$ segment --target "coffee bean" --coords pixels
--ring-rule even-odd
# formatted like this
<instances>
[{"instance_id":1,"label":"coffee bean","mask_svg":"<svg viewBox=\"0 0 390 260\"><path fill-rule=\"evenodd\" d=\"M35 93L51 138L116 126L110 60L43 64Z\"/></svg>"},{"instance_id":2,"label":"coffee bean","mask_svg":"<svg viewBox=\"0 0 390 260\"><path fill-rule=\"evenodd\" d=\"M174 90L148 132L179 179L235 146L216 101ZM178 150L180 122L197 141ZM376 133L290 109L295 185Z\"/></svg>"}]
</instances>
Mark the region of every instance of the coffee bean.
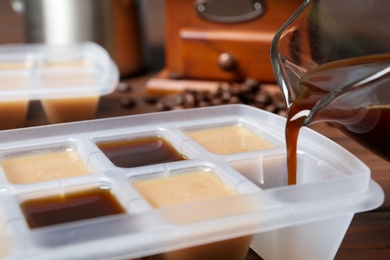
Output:
<instances>
[{"instance_id":1,"label":"coffee bean","mask_svg":"<svg viewBox=\"0 0 390 260\"><path fill-rule=\"evenodd\" d=\"M129 92L131 89L131 87L128 83L124 82L120 82L117 87L116 89L117 91L122 93Z\"/></svg>"},{"instance_id":2,"label":"coffee bean","mask_svg":"<svg viewBox=\"0 0 390 260\"><path fill-rule=\"evenodd\" d=\"M264 93L260 93L256 95L255 94L254 100L255 102L264 104L268 104L272 102L272 101L269 96L264 95Z\"/></svg>"},{"instance_id":3,"label":"coffee bean","mask_svg":"<svg viewBox=\"0 0 390 260\"><path fill-rule=\"evenodd\" d=\"M223 104L222 100L218 98L214 98L214 99L210 101L210 105L213 106L222 105Z\"/></svg>"},{"instance_id":4,"label":"coffee bean","mask_svg":"<svg viewBox=\"0 0 390 260\"><path fill-rule=\"evenodd\" d=\"M287 117L287 111L285 110L280 110L276 113L279 115L283 117Z\"/></svg>"},{"instance_id":5,"label":"coffee bean","mask_svg":"<svg viewBox=\"0 0 390 260\"><path fill-rule=\"evenodd\" d=\"M132 108L136 106L136 101L132 98L122 98L120 101L121 106L124 108Z\"/></svg>"},{"instance_id":6,"label":"coffee bean","mask_svg":"<svg viewBox=\"0 0 390 260\"><path fill-rule=\"evenodd\" d=\"M242 85L242 90L245 92L253 92L258 91L260 84L259 82L253 79L247 79L247 81L246 79Z\"/></svg>"},{"instance_id":7,"label":"coffee bean","mask_svg":"<svg viewBox=\"0 0 390 260\"><path fill-rule=\"evenodd\" d=\"M226 91L227 92L223 92L221 95L221 101L223 102L227 102L231 99L232 95L230 92Z\"/></svg>"},{"instance_id":8,"label":"coffee bean","mask_svg":"<svg viewBox=\"0 0 390 260\"><path fill-rule=\"evenodd\" d=\"M154 104L158 102L160 98L160 97L153 95L147 95L144 99L145 102L150 104Z\"/></svg>"},{"instance_id":9,"label":"coffee bean","mask_svg":"<svg viewBox=\"0 0 390 260\"><path fill-rule=\"evenodd\" d=\"M268 105L264 108L264 109L269 112L276 112L276 106L274 104L270 104Z\"/></svg>"},{"instance_id":10,"label":"coffee bean","mask_svg":"<svg viewBox=\"0 0 390 260\"><path fill-rule=\"evenodd\" d=\"M184 107L187 108L191 108L195 107L195 99L193 94L189 93L185 93L183 96L183 102L182 102Z\"/></svg>"},{"instance_id":11,"label":"coffee bean","mask_svg":"<svg viewBox=\"0 0 390 260\"><path fill-rule=\"evenodd\" d=\"M186 107L178 105L174 106L170 109L173 110L181 110L186 108Z\"/></svg>"},{"instance_id":12,"label":"coffee bean","mask_svg":"<svg viewBox=\"0 0 390 260\"><path fill-rule=\"evenodd\" d=\"M236 96L232 96L228 101L227 103L230 104L237 104L241 103L239 98Z\"/></svg>"},{"instance_id":13,"label":"coffee bean","mask_svg":"<svg viewBox=\"0 0 390 260\"><path fill-rule=\"evenodd\" d=\"M206 101L199 101L198 103L198 107L205 107L210 106L210 103Z\"/></svg>"},{"instance_id":14,"label":"coffee bean","mask_svg":"<svg viewBox=\"0 0 390 260\"><path fill-rule=\"evenodd\" d=\"M163 111L170 110L170 108L166 107L167 106L163 103L165 102L157 102L155 105L155 109L158 111Z\"/></svg>"}]
</instances>

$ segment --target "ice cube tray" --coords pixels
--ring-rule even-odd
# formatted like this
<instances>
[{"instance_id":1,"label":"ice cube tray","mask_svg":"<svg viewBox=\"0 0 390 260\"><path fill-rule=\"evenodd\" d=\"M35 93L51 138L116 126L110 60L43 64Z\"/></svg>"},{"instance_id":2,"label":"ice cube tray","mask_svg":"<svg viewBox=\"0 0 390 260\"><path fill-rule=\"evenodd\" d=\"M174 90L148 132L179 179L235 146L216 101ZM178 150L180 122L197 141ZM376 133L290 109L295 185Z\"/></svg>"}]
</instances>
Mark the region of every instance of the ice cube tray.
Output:
<instances>
[{"instance_id":1,"label":"ice cube tray","mask_svg":"<svg viewBox=\"0 0 390 260\"><path fill-rule=\"evenodd\" d=\"M106 51L100 46L91 42L84 42L66 46L54 46L42 44L28 44L0 45L0 129L8 129L24 127L29 103L34 100L40 100L49 123L58 123L90 119L94 118L99 98L104 95L111 93L115 88L119 80L119 74L118 69Z\"/></svg>"},{"instance_id":2,"label":"ice cube tray","mask_svg":"<svg viewBox=\"0 0 390 260\"><path fill-rule=\"evenodd\" d=\"M287 186L286 157L284 138L285 119L274 114L245 105L227 105L221 106L102 119L4 131L0 132L0 251L4 259L131 259L185 251L189 256L203 245L214 245L239 238L250 238L249 242L241 244L245 251L249 244L264 259L333 259L354 214L376 208L383 202L384 196L382 189L370 178L370 170L359 160L345 149L323 136L309 129L302 129L299 141L298 184L294 186ZM98 187L110 191L124 209L125 213L35 228L30 228L20 205L26 200L52 196L66 196L71 193ZM181 175L194 172L212 173L231 190L236 195L158 208L153 207L134 187L133 181ZM46 180L23 183L12 183L7 177L3 163L15 157L27 158L32 156L52 154L57 152L76 152L88 173L69 177L61 176ZM186 156L185 160L152 163L148 165L129 167L117 167L97 144L103 142L113 142L133 140L151 136L162 138L171 144L178 153ZM246 130L273 145L263 149L247 150L231 153L216 153L210 151L200 143L189 136L188 132L204 129L225 129L231 126ZM117 151L122 156L127 153L126 148ZM223 135L215 135L216 140Z\"/></svg>"}]
</instances>

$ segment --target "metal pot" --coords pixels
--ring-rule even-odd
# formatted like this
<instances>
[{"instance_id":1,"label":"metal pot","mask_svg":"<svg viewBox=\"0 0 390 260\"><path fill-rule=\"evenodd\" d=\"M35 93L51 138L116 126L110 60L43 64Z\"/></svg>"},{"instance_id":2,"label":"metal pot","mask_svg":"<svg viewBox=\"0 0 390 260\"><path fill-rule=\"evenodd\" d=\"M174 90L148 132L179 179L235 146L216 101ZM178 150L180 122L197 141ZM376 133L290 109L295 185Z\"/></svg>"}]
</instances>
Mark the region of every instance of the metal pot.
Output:
<instances>
[{"instance_id":1,"label":"metal pot","mask_svg":"<svg viewBox=\"0 0 390 260\"><path fill-rule=\"evenodd\" d=\"M110 54L120 70L121 76L133 74L142 69L144 65L143 59L141 37L138 15L138 2L134 0L11 0L12 6L15 11L22 14L24 18L25 34L27 43L44 43L52 45L63 45L86 41L92 41L97 43L104 47Z\"/></svg>"}]
</instances>

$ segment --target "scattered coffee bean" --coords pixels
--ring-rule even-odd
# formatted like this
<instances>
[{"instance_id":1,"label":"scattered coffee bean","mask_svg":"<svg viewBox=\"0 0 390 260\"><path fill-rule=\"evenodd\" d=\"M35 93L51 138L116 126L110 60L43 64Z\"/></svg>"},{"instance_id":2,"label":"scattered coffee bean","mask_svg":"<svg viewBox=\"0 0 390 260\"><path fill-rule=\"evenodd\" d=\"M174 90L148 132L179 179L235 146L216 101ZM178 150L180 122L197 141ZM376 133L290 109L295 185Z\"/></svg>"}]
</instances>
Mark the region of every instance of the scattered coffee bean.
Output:
<instances>
[{"instance_id":1,"label":"scattered coffee bean","mask_svg":"<svg viewBox=\"0 0 390 260\"><path fill-rule=\"evenodd\" d=\"M277 111L276 106L274 104L270 104L268 105L263 109L265 110L273 113Z\"/></svg>"},{"instance_id":2,"label":"scattered coffee bean","mask_svg":"<svg viewBox=\"0 0 390 260\"><path fill-rule=\"evenodd\" d=\"M185 93L183 96L183 103L182 101L184 108L191 108L195 107L195 98L193 93Z\"/></svg>"},{"instance_id":3,"label":"scattered coffee bean","mask_svg":"<svg viewBox=\"0 0 390 260\"><path fill-rule=\"evenodd\" d=\"M157 102L155 105L155 109L158 111L163 111L168 110L170 109L166 108L165 104L162 102Z\"/></svg>"},{"instance_id":4,"label":"scattered coffee bean","mask_svg":"<svg viewBox=\"0 0 390 260\"><path fill-rule=\"evenodd\" d=\"M287 110L280 110L276 113L279 115L283 117L287 117Z\"/></svg>"},{"instance_id":5,"label":"scattered coffee bean","mask_svg":"<svg viewBox=\"0 0 390 260\"><path fill-rule=\"evenodd\" d=\"M222 82L216 92L203 91L205 90L199 91L192 89L185 90L181 93L161 97L153 96L149 96L145 98L145 101L149 103L154 104L157 111L161 111L183 109L199 107L213 106L227 104L246 104L261 109L263 109L286 117L287 111L281 92L273 91L270 92L263 90L262 85L257 81L252 79L248 79L242 83L230 82Z\"/></svg>"},{"instance_id":6,"label":"scattered coffee bean","mask_svg":"<svg viewBox=\"0 0 390 260\"><path fill-rule=\"evenodd\" d=\"M228 104L239 104L240 102L239 98L237 96L233 96L228 100Z\"/></svg>"},{"instance_id":7,"label":"scattered coffee bean","mask_svg":"<svg viewBox=\"0 0 390 260\"><path fill-rule=\"evenodd\" d=\"M128 83L124 82L120 82L117 87L116 89L118 92L122 92L122 93L131 91L131 87Z\"/></svg>"},{"instance_id":8,"label":"scattered coffee bean","mask_svg":"<svg viewBox=\"0 0 390 260\"><path fill-rule=\"evenodd\" d=\"M210 106L210 103L205 101L199 101L198 103L198 107L205 107Z\"/></svg>"},{"instance_id":9,"label":"scattered coffee bean","mask_svg":"<svg viewBox=\"0 0 390 260\"><path fill-rule=\"evenodd\" d=\"M258 91L258 89L260 85L260 84L257 80L251 79L247 79L247 81L246 79L242 85L242 87L243 91L247 92L251 92Z\"/></svg>"},{"instance_id":10,"label":"scattered coffee bean","mask_svg":"<svg viewBox=\"0 0 390 260\"><path fill-rule=\"evenodd\" d=\"M159 101L160 97L159 96L151 95L147 95L146 97L145 95L144 101L147 103L151 104L155 104Z\"/></svg>"},{"instance_id":11,"label":"scattered coffee bean","mask_svg":"<svg viewBox=\"0 0 390 260\"><path fill-rule=\"evenodd\" d=\"M136 101L132 98L122 98L120 101L121 106L124 108L134 108L136 105Z\"/></svg>"}]
</instances>

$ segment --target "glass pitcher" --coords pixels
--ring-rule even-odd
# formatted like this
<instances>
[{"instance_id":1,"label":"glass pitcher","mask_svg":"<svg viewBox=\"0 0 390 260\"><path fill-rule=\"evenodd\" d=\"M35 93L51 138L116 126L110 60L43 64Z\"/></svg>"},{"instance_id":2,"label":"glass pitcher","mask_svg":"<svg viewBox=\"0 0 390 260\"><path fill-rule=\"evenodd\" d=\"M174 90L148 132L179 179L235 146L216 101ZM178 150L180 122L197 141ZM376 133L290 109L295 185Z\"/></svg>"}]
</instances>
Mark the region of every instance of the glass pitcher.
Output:
<instances>
[{"instance_id":1,"label":"glass pitcher","mask_svg":"<svg viewBox=\"0 0 390 260\"><path fill-rule=\"evenodd\" d=\"M271 60L277 81L282 91L289 110L288 120L298 120L301 127L324 121L332 123L345 133L384 158L390 161L390 79L390 0L306 0L296 12L277 33L273 40L271 48Z\"/></svg>"}]
</instances>

